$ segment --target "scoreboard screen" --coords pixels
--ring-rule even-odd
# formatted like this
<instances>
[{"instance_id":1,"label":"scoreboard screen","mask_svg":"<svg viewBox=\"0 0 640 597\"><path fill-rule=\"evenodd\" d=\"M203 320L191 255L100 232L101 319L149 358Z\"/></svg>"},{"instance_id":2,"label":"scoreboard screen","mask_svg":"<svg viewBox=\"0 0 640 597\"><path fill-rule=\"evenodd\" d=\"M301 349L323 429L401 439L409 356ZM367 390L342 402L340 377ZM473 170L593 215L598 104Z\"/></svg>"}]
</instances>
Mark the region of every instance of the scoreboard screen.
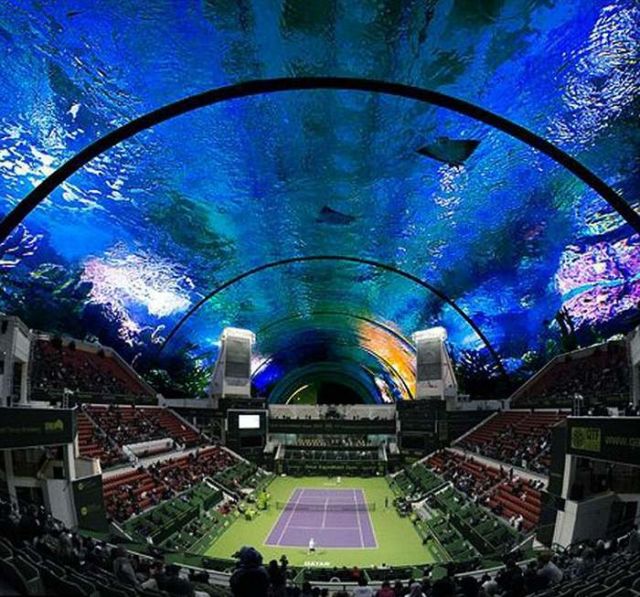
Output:
<instances>
[{"instance_id":1,"label":"scoreboard screen","mask_svg":"<svg viewBox=\"0 0 640 597\"><path fill-rule=\"evenodd\" d=\"M260 414L239 414L238 419L238 430L253 429L260 429L261 425L260 418Z\"/></svg>"},{"instance_id":2,"label":"scoreboard screen","mask_svg":"<svg viewBox=\"0 0 640 597\"><path fill-rule=\"evenodd\" d=\"M254 450L255 449L261 449L266 443L268 421L266 409L230 409L227 411L226 434L226 443L230 448L242 453L244 449Z\"/></svg>"}]
</instances>

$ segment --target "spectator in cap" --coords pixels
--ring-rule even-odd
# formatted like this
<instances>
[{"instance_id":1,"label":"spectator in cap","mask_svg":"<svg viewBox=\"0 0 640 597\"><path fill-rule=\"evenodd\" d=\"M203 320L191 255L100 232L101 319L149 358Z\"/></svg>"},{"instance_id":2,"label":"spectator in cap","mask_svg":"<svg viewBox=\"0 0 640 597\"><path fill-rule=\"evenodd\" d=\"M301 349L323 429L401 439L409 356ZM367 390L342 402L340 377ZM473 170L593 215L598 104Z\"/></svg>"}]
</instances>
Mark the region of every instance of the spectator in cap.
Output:
<instances>
[{"instance_id":1,"label":"spectator in cap","mask_svg":"<svg viewBox=\"0 0 640 597\"><path fill-rule=\"evenodd\" d=\"M230 586L234 597L267 597L269 585L269 576L266 570L262 564L262 556L258 551L251 547L244 546L236 555L238 558L238 563L236 569L230 579Z\"/></svg>"}]
</instances>

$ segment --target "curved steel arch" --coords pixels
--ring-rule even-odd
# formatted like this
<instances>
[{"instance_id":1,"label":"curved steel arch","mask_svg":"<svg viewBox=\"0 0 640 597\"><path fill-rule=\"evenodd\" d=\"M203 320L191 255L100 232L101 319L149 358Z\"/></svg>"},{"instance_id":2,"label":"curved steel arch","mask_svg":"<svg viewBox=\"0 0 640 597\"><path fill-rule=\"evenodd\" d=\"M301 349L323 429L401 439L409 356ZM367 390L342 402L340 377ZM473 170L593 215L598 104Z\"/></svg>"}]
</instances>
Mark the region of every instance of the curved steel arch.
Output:
<instances>
[{"instance_id":1,"label":"curved steel arch","mask_svg":"<svg viewBox=\"0 0 640 597\"><path fill-rule=\"evenodd\" d=\"M340 346L356 347L374 358L385 365L401 382L408 396L412 399L414 399L414 395L411 391L405 380L395 367L386 359L372 350L358 344L348 343L341 343ZM251 376L252 378L275 357L289 349L285 347L270 355L260 362ZM316 340L305 343L305 346L315 344L321 344L321 340Z\"/></svg>"},{"instance_id":2,"label":"curved steel arch","mask_svg":"<svg viewBox=\"0 0 640 597\"><path fill-rule=\"evenodd\" d=\"M504 378L508 380L508 375L500 358L488 339L472 318L445 293L431 284L414 275L394 266L367 258L339 255L311 255L282 259L257 266L233 277L215 288L197 302L174 326L160 346L158 354L162 352L167 344L187 320L207 302L212 298L227 288L244 279L266 270L293 263L300 263L318 261L335 261L357 263L385 270L403 277L423 287L453 308L470 326L488 349Z\"/></svg>"},{"instance_id":3,"label":"curved steel arch","mask_svg":"<svg viewBox=\"0 0 640 597\"><path fill-rule=\"evenodd\" d=\"M400 341L411 350L415 352L413 345L400 333L389 326L372 318L344 311L324 310L314 310L304 314L296 313L270 322L255 331L256 336L259 337L268 330L278 325L298 319L303 319L308 316L330 316L350 318L366 322L392 335Z\"/></svg>"},{"instance_id":4,"label":"curved steel arch","mask_svg":"<svg viewBox=\"0 0 640 597\"><path fill-rule=\"evenodd\" d=\"M208 106L233 99L286 91L331 89L369 92L401 97L441 107L462 114L496 128L545 154L591 187L621 215L627 223L640 233L640 214L636 213L626 201L599 177L577 160L550 142L529 130L503 117L469 102L440 92L398 83L350 77L311 77L289 78L285 77L244 82L210 90L184 98L143 115L112 131L83 149L48 176L11 210L0 223L0 242L4 241L15 227L59 185L98 155L142 131L183 114Z\"/></svg>"}]
</instances>

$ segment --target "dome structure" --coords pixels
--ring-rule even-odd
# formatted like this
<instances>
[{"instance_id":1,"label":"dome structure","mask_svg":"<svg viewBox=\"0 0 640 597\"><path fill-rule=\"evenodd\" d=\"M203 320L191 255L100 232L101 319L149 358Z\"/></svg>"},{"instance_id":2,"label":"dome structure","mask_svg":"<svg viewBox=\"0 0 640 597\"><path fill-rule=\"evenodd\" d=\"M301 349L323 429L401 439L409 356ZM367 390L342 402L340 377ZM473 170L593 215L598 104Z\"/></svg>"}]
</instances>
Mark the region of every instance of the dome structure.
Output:
<instances>
[{"instance_id":1,"label":"dome structure","mask_svg":"<svg viewBox=\"0 0 640 597\"><path fill-rule=\"evenodd\" d=\"M203 371L215 360L219 335L226 326L249 328L258 335L255 386L264 392L295 369L328 360L349 369L358 361L379 391L377 400L412 398L412 332L439 324L447 329L451 350L462 368L491 377L515 374L552 352L568 329L582 344L629 330L640 300L639 173L640 9L635 1L552 1L323 3L307 10L296 2L203 2L185 9L170 3L51 3L15 2L0 14L1 89L0 184L2 225L0 310L21 316L32 327L94 337L119 349L142 370Z\"/></svg>"}]
</instances>

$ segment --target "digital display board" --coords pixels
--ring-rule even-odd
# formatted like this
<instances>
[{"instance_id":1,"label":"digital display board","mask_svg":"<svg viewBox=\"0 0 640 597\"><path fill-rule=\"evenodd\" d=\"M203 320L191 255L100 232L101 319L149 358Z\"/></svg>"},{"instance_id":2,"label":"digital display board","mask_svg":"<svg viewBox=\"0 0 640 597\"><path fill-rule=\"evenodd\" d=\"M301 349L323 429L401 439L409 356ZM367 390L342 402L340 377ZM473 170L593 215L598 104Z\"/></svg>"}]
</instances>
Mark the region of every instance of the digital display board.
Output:
<instances>
[{"instance_id":1,"label":"digital display board","mask_svg":"<svg viewBox=\"0 0 640 597\"><path fill-rule=\"evenodd\" d=\"M13 407L9 408L0 408L0 448L16 448L37 446L60 445L73 442L76 432L76 420L74 411L68 409L26 408Z\"/></svg>"},{"instance_id":2,"label":"digital display board","mask_svg":"<svg viewBox=\"0 0 640 597\"><path fill-rule=\"evenodd\" d=\"M238 430L253 429L260 429L260 414L241 414L238 418Z\"/></svg>"}]
</instances>

